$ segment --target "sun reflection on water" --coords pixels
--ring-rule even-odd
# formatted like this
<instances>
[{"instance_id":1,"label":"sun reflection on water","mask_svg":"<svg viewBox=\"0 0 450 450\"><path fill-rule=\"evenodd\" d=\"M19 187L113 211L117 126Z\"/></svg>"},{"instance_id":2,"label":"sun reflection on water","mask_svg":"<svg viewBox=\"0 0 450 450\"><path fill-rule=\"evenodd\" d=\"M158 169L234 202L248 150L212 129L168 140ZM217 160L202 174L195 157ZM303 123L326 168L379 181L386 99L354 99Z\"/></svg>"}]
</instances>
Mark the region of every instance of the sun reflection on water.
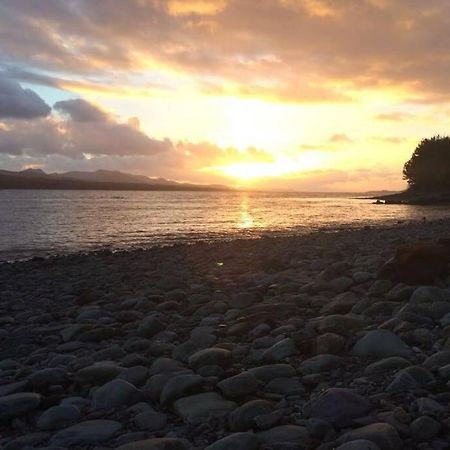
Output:
<instances>
[{"instance_id":1,"label":"sun reflection on water","mask_svg":"<svg viewBox=\"0 0 450 450\"><path fill-rule=\"evenodd\" d=\"M244 194L241 200L240 205L240 214L239 219L237 224L237 228L242 229L252 229L254 226L254 220L251 214L250 213L249 208L248 195Z\"/></svg>"}]
</instances>

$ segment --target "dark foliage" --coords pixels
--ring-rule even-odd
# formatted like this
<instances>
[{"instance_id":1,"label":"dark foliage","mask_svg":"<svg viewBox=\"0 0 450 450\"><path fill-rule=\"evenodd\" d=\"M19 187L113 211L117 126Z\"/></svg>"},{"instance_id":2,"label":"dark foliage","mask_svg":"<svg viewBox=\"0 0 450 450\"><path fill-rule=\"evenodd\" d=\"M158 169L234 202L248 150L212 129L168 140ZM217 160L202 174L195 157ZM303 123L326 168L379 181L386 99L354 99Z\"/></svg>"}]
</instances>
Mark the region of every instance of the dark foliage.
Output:
<instances>
[{"instance_id":1,"label":"dark foliage","mask_svg":"<svg viewBox=\"0 0 450 450\"><path fill-rule=\"evenodd\" d=\"M423 139L416 148L410 160L405 163L403 170L403 179L406 179L411 188L422 190L432 190L437 191L450 189L450 136L442 137L438 135L428 139Z\"/></svg>"}]
</instances>

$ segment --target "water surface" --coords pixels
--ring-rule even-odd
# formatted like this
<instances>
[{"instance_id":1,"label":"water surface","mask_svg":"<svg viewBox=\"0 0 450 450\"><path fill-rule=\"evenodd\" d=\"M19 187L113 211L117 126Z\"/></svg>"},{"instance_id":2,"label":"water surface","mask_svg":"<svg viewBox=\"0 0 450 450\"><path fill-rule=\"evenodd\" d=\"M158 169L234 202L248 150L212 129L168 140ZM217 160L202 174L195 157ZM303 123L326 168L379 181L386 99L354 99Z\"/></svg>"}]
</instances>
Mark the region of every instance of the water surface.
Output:
<instances>
[{"instance_id":1,"label":"water surface","mask_svg":"<svg viewBox=\"0 0 450 450\"><path fill-rule=\"evenodd\" d=\"M288 193L199 192L73 191L29 190L0 190L0 261L12 260L63 253L101 249L125 249L183 242L244 237L257 237L269 232L288 233L303 233L322 228L350 227L394 223L400 221L431 219L450 216L450 208L439 206L376 205L370 200L362 200L343 195L323 195Z\"/></svg>"}]
</instances>

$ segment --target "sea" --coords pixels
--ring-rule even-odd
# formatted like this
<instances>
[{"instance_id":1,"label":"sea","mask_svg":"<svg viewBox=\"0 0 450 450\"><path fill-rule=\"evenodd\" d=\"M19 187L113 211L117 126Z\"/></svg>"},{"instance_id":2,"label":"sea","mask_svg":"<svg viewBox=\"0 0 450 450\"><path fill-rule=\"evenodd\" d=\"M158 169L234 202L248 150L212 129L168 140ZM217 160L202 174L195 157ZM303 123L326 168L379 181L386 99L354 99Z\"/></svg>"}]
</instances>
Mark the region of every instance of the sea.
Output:
<instances>
[{"instance_id":1,"label":"sea","mask_svg":"<svg viewBox=\"0 0 450 450\"><path fill-rule=\"evenodd\" d=\"M358 198L358 194L329 194L223 191L219 192L131 191L0 190L0 262L23 260L35 257L46 257L61 254L107 250L115 251L201 241L213 241L246 238L256 238L267 235L281 235L304 234L319 230L336 230L394 224L403 222L450 217L450 208L445 206L375 205L373 200Z\"/></svg>"}]
</instances>

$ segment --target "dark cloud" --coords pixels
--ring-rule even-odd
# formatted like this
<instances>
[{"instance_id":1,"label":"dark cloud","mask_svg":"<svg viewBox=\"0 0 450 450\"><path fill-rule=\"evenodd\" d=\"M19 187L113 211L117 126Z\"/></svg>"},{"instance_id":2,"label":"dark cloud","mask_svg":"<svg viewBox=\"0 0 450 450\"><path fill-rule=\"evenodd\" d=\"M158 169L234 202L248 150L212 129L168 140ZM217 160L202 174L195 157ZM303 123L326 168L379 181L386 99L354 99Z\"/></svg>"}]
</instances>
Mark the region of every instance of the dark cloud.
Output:
<instances>
[{"instance_id":1,"label":"dark cloud","mask_svg":"<svg viewBox=\"0 0 450 450\"><path fill-rule=\"evenodd\" d=\"M328 0L261 0L255 8L255 0L223 0L216 2L205 0L139 0L96 2L89 0L31 2L27 0L3 0L0 6L0 37L3 59L13 66L26 66L55 75L54 81L41 77L41 82L82 83L83 79L97 80L97 85L105 87L126 82L128 73L140 73L164 66L189 74L206 91L218 92L226 80L227 90L245 96L261 96L272 100L310 102L347 100L355 90L399 87L403 91L415 94L422 101L447 101L450 96L448 89L450 32L450 3L446 0L343 0L332 2Z\"/></svg>"},{"instance_id":2,"label":"dark cloud","mask_svg":"<svg viewBox=\"0 0 450 450\"><path fill-rule=\"evenodd\" d=\"M29 89L24 89L15 81L6 78L0 77L0 119L33 119L46 116L50 113L51 109L35 92Z\"/></svg>"},{"instance_id":3,"label":"dark cloud","mask_svg":"<svg viewBox=\"0 0 450 450\"><path fill-rule=\"evenodd\" d=\"M110 118L109 114L98 107L82 99L73 99L71 100L59 101L54 104L54 109L69 116L72 121L84 123L85 122L108 122Z\"/></svg>"},{"instance_id":4,"label":"dark cloud","mask_svg":"<svg viewBox=\"0 0 450 450\"><path fill-rule=\"evenodd\" d=\"M67 117L63 119L53 116L32 121L25 121L13 120L0 127L0 153L14 155L41 156L57 154L72 158L81 158L94 155L114 155L118 156L133 155L150 155L167 151L172 148L172 143L168 140L159 140L150 138L132 123L120 123L113 116L97 107L81 99L58 102L54 107L65 113Z\"/></svg>"}]
</instances>

